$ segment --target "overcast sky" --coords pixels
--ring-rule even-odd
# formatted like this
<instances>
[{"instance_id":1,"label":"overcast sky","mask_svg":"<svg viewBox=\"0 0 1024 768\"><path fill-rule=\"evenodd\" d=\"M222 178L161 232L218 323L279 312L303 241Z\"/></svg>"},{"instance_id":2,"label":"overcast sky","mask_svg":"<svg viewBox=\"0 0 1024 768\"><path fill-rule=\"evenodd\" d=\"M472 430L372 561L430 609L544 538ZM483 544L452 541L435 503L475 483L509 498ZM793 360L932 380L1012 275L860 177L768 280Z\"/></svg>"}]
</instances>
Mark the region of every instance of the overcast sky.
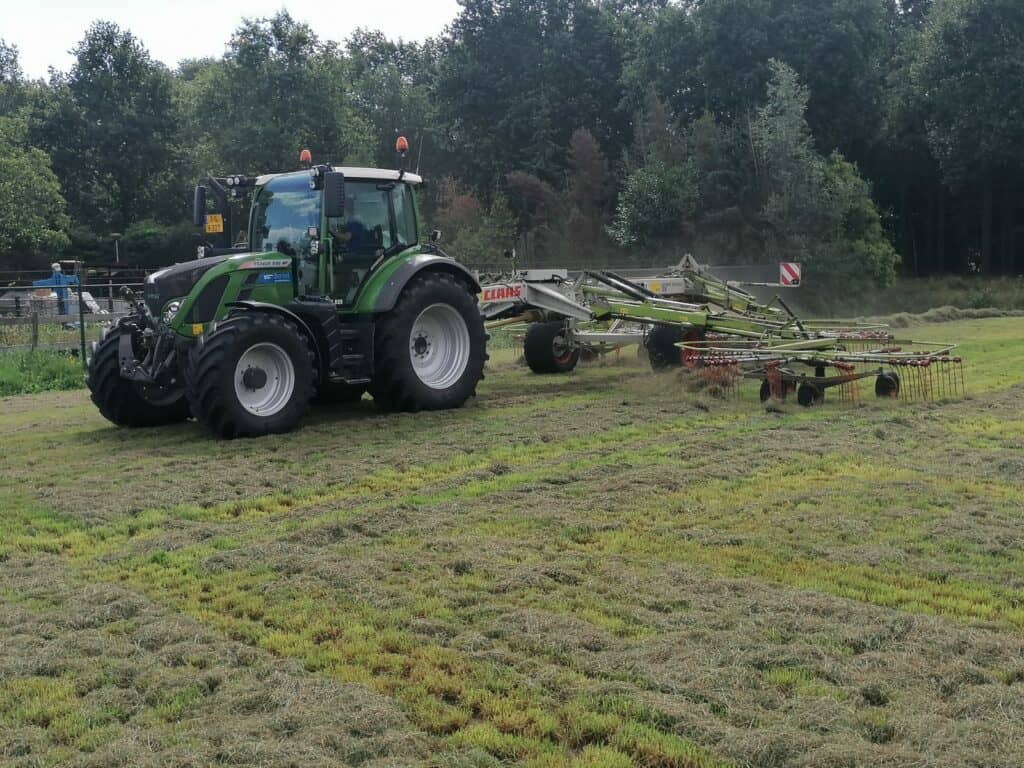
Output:
<instances>
[{"instance_id":1,"label":"overcast sky","mask_svg":"<svg viewBox=\"0 0 1024 768\"><path fill-rule=\"evenodd\" d=\"M297 19L309 23L321 38L342 40L357 27L380 29L389 37L418 40L437 34L458 14L458 0L242 0L238 2L219 0L172 0L168 2L137 0L0 0L0 37L19 48L21 66L28 78L45 77L50 66L67 71L73 58L67 53L81 38L91 22L100 19L113 21L134 33L146 46L153 57L173 68L181 59L221 55L230 36L242 17L264 17L284 7Z\"/></svg>"}]
</instances>

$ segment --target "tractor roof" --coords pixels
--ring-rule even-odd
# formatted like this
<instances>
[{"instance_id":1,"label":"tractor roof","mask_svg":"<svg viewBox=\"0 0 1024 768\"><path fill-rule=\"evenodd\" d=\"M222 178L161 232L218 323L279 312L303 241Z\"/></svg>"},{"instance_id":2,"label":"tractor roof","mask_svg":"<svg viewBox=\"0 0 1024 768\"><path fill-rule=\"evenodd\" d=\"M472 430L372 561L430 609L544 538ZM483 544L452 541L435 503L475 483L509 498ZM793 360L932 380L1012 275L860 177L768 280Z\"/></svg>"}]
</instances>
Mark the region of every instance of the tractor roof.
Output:
<instances>
[{"instance_id":1,"label":"tractor roof","mask_svg":"<svg viewBox=\"0 0 1024 768\"><path fill-rule=\"evenodd\" d=\"M399 171L388 169L353 167L334 167L334 170L342 172L346 179L357 180L363 179L374 180L386 180L395 181L399 180ZM263 174L257 178L257 185L261 186L279 176L290 175L285 173ZM422 177L417 174L406 172L402 178L405 183L414 184L422 184ZM306 171L296 171L291 173L309 173Z\"/></svg>"}]
</instances>

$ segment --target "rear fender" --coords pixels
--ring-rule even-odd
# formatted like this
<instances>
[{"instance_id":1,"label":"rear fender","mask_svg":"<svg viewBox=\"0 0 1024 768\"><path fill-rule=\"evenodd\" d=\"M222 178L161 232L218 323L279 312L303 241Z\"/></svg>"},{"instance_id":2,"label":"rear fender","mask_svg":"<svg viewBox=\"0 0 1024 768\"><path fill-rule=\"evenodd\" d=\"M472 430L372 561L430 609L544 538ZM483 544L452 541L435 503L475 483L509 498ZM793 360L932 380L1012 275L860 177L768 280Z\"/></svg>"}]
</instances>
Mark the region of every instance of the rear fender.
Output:
<instances>
[{"instance_id":1,"label":"rear fender","mask_svg":"<svg viewBox=\"0 0 1024 768\"><path fill-rule=\"evenodd\" d=\"M360 300L361 310L364 306L374 313L388 312L393 309L406 285L419 274L426 272L440 272L450 274L465 284L469 292L475 295L479 293L480 285L470 270L452 258L433 254L417 254L401 262L377 288L375 295L367 298L372 300L368 307Z\"/></svg>"}]
</instances>

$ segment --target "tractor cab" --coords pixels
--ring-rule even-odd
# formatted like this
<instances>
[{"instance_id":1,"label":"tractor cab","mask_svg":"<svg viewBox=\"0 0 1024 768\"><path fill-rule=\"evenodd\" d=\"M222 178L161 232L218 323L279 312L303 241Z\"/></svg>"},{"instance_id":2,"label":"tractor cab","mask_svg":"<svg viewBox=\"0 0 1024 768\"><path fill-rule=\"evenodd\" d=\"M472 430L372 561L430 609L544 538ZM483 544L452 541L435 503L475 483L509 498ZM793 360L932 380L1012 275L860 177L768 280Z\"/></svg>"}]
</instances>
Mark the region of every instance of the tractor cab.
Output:
<instances>
[{"instance_id":1,"label":"tractor cab","mask_svg":"<svg viewBox=\"0 0 1024 768\"><path fill-rule=\"evenodd\" d=\"M194 219L204 232L199 257L278 253L295 261L295 295L332 300L340 309L353 306L365 281L375 267L391 256L418 244L419 234L414 188L423 182L419 175L394 170L347 167L316 166L306 170L253 177L233 176L205 179L196 189ZM248 203L248 220L243 227L241 208ZM207 188L212 193L212 205L208 204Z\"/></svg>"},{"instance_id":2,"label":"tractor cab","mask_svg":"<svg viewBox=\"0 0 1024 768\"><path fill-rule=\"evenodd\" d=\"M317 190L315 172L299 172L260 177L257 181L250 218L249 251L256 253L278 253L295 259L297 264L297 293L304 296L329 298L340 307L352 307L369 273L387 258L417 244L419 239L417 217L413 186L422 182L419 176L381 169L337 167L321 171L323 188ZM332 193L326 185L343 182L343 193Z\"/></svg>"}]
</instances>

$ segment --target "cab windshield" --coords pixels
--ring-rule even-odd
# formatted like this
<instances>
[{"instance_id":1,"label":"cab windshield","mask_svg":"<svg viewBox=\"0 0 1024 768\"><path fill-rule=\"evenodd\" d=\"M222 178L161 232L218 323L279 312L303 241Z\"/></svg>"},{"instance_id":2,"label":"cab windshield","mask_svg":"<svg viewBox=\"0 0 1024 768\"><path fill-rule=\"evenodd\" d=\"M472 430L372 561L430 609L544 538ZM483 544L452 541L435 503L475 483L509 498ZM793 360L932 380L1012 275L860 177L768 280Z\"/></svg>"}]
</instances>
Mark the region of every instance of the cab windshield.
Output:
<instances>
[{"instance_id":1,"label":"cab windshield","mask_svg":"<svg viewBox=\"0 0 1024 768\"><path fill-rule=\"evenodd\" d=\"M305 257L309 256L310 228L320 226L320 192L310 188L310 176L301 172L271 179L258 193L253 206L252 249L257 252L277 251L285 255Z\"/></svg>"}]
</instances>

